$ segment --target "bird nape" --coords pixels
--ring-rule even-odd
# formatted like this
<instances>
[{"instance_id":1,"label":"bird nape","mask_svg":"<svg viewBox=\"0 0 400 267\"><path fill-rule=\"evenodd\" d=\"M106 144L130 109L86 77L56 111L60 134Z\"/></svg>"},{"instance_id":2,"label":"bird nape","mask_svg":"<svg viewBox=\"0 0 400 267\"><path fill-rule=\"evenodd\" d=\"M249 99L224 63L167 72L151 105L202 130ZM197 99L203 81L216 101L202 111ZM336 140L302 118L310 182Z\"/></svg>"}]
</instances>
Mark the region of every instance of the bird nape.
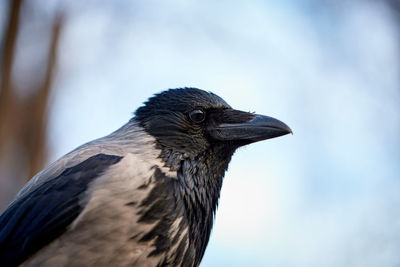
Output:
<instances>
[{"instance_id":1,"label":"bird nape","mask_svg":"<svg viewBox=\"0 0 400 267\"><path fill-rule=\"evenodd\" d=\"M290 128L281 121L265 116L232 109L224 100L213 93L194 88L169 89L152 97L137 110L134 117L126 124L111 134L83 145L54 162L31 179L17 195L0 218L0 266L109 266L198 266L204 254L209 238L225 172L233 154L238 147L259 141L291 133Z\"/></svg>"}]
</instances>

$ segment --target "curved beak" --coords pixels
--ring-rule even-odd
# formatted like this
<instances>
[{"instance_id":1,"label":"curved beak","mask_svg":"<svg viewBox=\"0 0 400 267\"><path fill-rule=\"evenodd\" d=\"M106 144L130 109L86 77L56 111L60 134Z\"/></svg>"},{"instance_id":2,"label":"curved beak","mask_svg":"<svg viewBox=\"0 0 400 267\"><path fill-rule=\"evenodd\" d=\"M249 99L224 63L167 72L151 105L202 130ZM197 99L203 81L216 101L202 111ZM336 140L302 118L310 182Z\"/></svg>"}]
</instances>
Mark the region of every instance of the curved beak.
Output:
<instances>
[{"instance_id":1,"label":"curved beak","mask_svg":"<svg viewBox=\"0 0 400 267\"><path fill-rule=\"evenodd\" d=\"M241 144L247 144L281 136L291 133L293 133L289 126L277 119L267 116L256 114L254 114L236 110L231 110L229 113L229 123L223 121L213 127L209 128L208 132L214 139L222 141L236 141ZM243 122L240 118L244 117L251 118L250 120Z\"/></svg>"}]
</instances>

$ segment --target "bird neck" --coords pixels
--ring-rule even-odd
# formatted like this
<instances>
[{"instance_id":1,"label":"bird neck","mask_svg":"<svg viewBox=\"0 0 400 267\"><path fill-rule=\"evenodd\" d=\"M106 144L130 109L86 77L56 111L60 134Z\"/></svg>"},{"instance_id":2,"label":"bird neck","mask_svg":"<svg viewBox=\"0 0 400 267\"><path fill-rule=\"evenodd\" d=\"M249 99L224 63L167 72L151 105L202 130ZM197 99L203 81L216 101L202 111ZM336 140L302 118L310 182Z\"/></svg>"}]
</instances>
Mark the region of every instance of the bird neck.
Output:
<instances>
[{"instance_id":1,"label":"bird neck","mask_svg":"<svg viewBox=\"0 0 400 267\"><path fill-rule=\"evenodd\" d=\"M162 147L160 157L167 167L172 171L176 171L178 179L184 193L188 195L190 200L197 205L204 206L212 213L216 210L224 175L234 151L233 149L228 149L224 146L214 145L207 150L194 157L185 156L185 153L176 152Z\"/></svg>"},{"instance_id":2,"label":"bird neck","mask_svg":"<svg viewBox=\"0 0 400 267\"><path fill-rule=\"evenodd\" d=\"M207 245L213 224L215 213L217 208L224 175L234 151L226 149L225 146L214 145L209 149L200 154L195 157L186 157L183 154L164 149L160 156L170 170L176 171L180 190L177 197L182 200L185 206L185 215L189 228L189 237L192 241L197 250L196 260L200 261Z\"/></svg>"}]
</instances>

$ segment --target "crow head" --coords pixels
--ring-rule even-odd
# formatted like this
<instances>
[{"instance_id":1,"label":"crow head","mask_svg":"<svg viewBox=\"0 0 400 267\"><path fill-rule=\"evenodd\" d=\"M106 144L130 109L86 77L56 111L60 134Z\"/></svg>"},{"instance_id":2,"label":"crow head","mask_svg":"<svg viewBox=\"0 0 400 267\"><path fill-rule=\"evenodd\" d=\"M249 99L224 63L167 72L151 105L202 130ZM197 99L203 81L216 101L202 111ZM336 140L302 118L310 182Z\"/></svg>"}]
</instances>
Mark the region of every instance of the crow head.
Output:
<instances>
[{"instance_id":1,"label":"crow head","mask_svg":"<svg viewBox=\"0 0 400 267\"><path fill-rule=\"evenodd\" d=\"M231 156L238 147L259 141L291 133L291 129L284 123L274 118L233 109L221 98L213 93L194 88L184 88L180 89L171 89L158 94L148 100L145 105L137 110L135 118L146 131L156 138L158 147L164 152L162 156L173 169L177 168L180 161L187 158L193 159L212 151L211 157L219 163L229 161Z\"/></svg>"},{"instance_id":2,"label":"crow head","mask_svg":"<svg viewBox=\"0 0 400 267\"><path fill-rule=\"evenodd\" d=\"M217 207L224 174L234 152L238 147L255 142L291 133L290 128L282 122L273 118L232 109L224 100L213 93L194 88L185 88L181 89L171 89L158 94L151 98L141 107L136 112L135 120L151 135L155 138L157 148L161 150L160 156L166 166L172 171L176 171L176 177L171 179L158 179L153 193L146 199L146 203L163 203L166 208L151 212L152 216L157 213L161 221L156 231L158 236L163 236L162 240L166 240L172 244L176 238L166 235L164 229L170 229L172 223L177 219L173 216L181 216L177 210L184 210L184 215L180 225L180 229L188 228L189 247L185 250L178 249L172 254L177 255L172 265L198 266L203 255L210 236L214 215ZM182 265L176 258L184 258ZM179 245L167 245L173 247L182 247ZM169 208L174 211L168 213Z\"/></svg>"}]
</instances>

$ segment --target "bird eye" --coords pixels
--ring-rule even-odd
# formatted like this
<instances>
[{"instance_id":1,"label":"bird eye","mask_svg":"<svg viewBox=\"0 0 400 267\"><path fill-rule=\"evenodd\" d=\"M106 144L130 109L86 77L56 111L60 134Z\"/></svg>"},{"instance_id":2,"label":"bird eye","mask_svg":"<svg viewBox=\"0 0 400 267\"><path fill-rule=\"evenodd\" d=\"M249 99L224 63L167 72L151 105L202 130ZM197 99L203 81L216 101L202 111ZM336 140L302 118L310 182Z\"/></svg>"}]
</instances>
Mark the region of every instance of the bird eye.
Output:
<instances>
[{"instance_id":1,"label":"bird eye","mask_svg":"<svg viewBox=\"0 0 400 267\"><path fill-rule=\"evenodd\" d=\"M205 112L202 110L197 109L195 110L194 110L189 113L189 117L192 121L196 123L200 123L204 121L205 117Z\"/></svg>"}]
</instances>

